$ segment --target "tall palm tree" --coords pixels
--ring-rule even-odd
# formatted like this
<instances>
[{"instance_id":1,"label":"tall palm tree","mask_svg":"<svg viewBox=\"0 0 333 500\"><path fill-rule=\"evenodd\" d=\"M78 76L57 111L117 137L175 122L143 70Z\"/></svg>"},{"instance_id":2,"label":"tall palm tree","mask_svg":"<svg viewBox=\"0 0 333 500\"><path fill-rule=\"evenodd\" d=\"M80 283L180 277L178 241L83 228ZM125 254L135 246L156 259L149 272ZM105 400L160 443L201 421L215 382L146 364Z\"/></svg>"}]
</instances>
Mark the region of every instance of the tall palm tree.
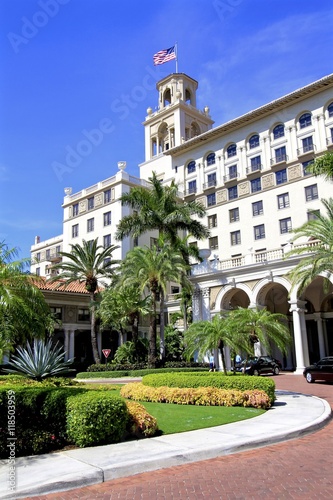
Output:
<instances>
[{"instance_id":1,"label":"tall palm tree","mask_svg":"<svg viewBox=\"0 0 333 500\"><path fill-rule=\"evenodd\" d=\"M308 171L312 173L317 176L320 175L324 176L328 180L333 180L333 152L328 152L325 154L315 159L313 163L307 167Z\"/></svg>"},{"instance_id":2,"label":"tall palm tree","mask_svg":"<svg viewBox=\"0 0 333 500\"><path fill-rule=\"evenodd\" d=\"M122 203L132 208L134 212L130 215L123 218L118 225L116 235L116 239L121 240L125 237L130 235L137 237L146 232L156 230L165 237L174 245L178 237L178 232L182 230L197 239L203 239L209 236L209 229L192 216L202 219L205 215L205 209L202 204L195 201L187 203L180 200L178 196L178 186L173 180L170 186L163 186L154 171L152 176L149 180L151 185L148 189L141 186L132 188L130 192L123 194L121 198Z\"/></svg>"},{"instance_id":3,"label":"tall palm tree","mask_svg":"<svg viewBox=\"0 0 333 500\"><path fill-rule=\"evenodd\" d=\"M306 237L309 241L314 240L315 244L308 248L300 247L294 248L286 254L286 258L295 255L303 255L300 261L288 275L291 280L293 286L298 285L300 294L319 274L323 277L325 289L327 290L333 276L333 197L328 200L321 200L326 210L326 214L318 213L315 219L311 219L298 228L292 230L295 234L293 241L295 241L299 238Z\"/></svg>"},{"instance_id":4,"label":"tall palm tree","mask_svg":"<svg viewBox=\"0 0 333 500\"><path fill-rule=\"evenodd\" d=\"M260 342L261 345L269 354L271 350L271 345L273 342L282 353L286 352L287 348L291 341L291 336L287 324L287 318L284 314L276 313L272 313L266 309L252 308L241 308L230 311L228 318L228 326L233 333L233 339L236 351L240 352L244 350L247 354L254 355L254 344Z\"/></svg>"},{"instance_id":5,"label":"tall palm tree","mask_svg":"<svg viewBox=\"0 0 333 500\"><path fill-rule=\"evenodd\" d=\"M141 293L147 289L151 296L152 304L152 311L150 315L149 340L149 347L148 364L153 368L156 364L156 348L157 326L156 322L157 312L158 294L163 295L166 291L166 286L169 281L179 282L181 274L185 269L185 265L182 256L176 252L168 245L154 245L153 248L148 248L136 247L128 253L124 262L122 279L124 286L140 283L139 288ZM160 312L163 314L163 308ZM163 345L163 337L161 341Z\"/></svg>"},{"instance_id":6,"label":"tall palm tree","mask_svg":"<svg viewBox=\"0 0 333 500\"><path fill-rule=\"evenodd\" d=\"M91 341L94 360L96 364L100 364L100 356L98 350L96 330L96 310L99 290L101 286L106 285L103 280L112 278L115 270L114 267L119 262L111 259L112 253L118 246L112 245L106 248L98 244L98 237L91 242L83 240L81 245L79 244L71 245L71 252L61 252L60 254L65 260L52 266L52 270L60 271L60 273L52 278L50 282L57 282L58 287L66 287L71 283L77 281L85 284L85 288L89 292L90 298Z\"/></svg>"},{"instance_id":7,"label":"tall palm tree","mask_svg":"<svg viewBox=\"0 0 333 500\"><path fill-rule=\"evenodd\" d=\"M52 319L50 309L46 302L42 293L37 286L38 278L28 273L29 259L17 259L18 253L17 248L10 249L4 242L0 242L0 339L1 349L3 353L16 343L21 343L34 337L44 337L46 328L52 328Z\"/></svg>"},{"instance_id":8,"label":"tall palm tree","mask_svg":"<svg viewBox=\"0 0 333 500\"><path fill-rule=\"evenodd\" d=\"M184 334L184 342L186 346L185 353L187 357L192 357L195 352L198 352L199 356L203 357L216 349L220 350L224 374L227 374L224 351L224 347L227 346L234 350L237 346L232 330L229 325L226 315L221 314L213 316L212 320L199 321L192 323Z\"/></svg>"}]
</instances>

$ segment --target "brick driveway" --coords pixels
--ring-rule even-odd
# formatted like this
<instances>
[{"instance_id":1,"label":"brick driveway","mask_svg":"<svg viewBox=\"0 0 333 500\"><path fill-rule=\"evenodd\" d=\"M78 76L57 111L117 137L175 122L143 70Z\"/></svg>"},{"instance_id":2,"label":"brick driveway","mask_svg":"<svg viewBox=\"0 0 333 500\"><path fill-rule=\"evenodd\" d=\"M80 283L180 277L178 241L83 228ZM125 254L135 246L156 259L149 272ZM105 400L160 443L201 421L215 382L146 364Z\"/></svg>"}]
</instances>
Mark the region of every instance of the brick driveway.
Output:
<instances>
[{"instance_id":1,"label":"brick driveway","mask_svg":"<svg viewBox=\"0 0 333 500\"><path fill-rule=\"evenodd\" d=\"M314 433L298 439L232 455L136 475L132 477L117 479L104 483L64 492L35 497L34 500L48 500L96 499L100 500L175 499L221 499L225 500L234 499L254 500L261 499L296 499L309 500L322 498L326 500L333 499L333 421L331 420L324 428ZM290 374L281 374L274 378L277 388L314 395L326 399L333 408L333 384L326 384L318 382L314 384L307 384L302 376Z\"/></svg>"}]
</instances>

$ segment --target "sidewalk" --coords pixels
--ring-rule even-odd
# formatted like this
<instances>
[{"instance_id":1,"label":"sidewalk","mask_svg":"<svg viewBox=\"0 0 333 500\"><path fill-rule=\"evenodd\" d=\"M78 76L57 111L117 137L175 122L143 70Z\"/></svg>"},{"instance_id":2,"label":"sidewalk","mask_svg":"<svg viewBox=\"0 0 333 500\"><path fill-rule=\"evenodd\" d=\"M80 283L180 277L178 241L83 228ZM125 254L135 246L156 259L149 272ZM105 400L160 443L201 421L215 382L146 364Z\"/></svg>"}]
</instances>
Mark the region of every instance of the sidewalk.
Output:
<instances>
[{"instance_id":1,"label":"sidewalk","mask_svg":"<svg viewBox=\"0 0 333 500\"><path fill-rule=\"evenodd\" d=\"M16 499L75 488L103 482L113 479L132 476L139 473L166 468L176 465L191 463L260 447L294 438L323 427L331 415L331 408L325 400L312 396L286 391L277 391L277 399L273 407L264 414L253 419L231 424L196 431L98 447L79 449L38 456L18 458L16 462L17 487L15 492L8 492L8 466L5 460L0 462L0 499Z\"/></svg>"}]
</instances>

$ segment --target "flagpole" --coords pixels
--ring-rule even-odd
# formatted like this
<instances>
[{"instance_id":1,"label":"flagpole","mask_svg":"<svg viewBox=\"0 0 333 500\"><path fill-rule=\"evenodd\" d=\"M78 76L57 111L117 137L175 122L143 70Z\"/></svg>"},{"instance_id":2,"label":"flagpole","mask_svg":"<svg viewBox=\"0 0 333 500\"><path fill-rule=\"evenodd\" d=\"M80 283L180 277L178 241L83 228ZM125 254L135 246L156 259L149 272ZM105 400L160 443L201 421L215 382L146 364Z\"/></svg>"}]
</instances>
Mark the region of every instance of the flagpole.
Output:
<instances>
[{"instance_id":1,"label":"flagpole","mask_svg":"<svg viewBox=\"0 0 333 500\"><path fill-rule=\"evenodd\" d=\"M176 41L175 45L176 61L176 73L178 73L178 46Z\"/></svg>"}]
</instances>

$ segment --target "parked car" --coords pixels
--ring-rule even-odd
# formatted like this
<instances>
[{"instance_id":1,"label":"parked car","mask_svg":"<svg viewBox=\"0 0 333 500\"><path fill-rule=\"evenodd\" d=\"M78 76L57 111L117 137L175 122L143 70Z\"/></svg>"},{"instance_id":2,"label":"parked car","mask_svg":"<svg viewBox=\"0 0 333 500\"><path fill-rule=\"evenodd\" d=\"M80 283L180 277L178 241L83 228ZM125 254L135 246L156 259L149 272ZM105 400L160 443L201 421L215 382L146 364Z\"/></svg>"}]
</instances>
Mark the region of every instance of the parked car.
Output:
<instances>
[{"instance_id":1,"label":"parked car","mask_svg":"<svg viewBox=\"0 0 333 500\"><path fill-rule=\"evenodd\" d=\"M333 356L325 357L316 363L305 368L303 374L306 379L307 383L312 383L317 380L328 381L333 381Z\"/></svg>"},{"instance_id":2,"label":"parked car","mask_svg":"<svg viewBox=\"0 0 333 500\"><path fill-rule=\"evenodd\" d=\"M275 375L279 375L280 369L279 362L273 358L269 356L261 356L257 357L251 357L243 361L235 366L235 371L240 372L244 372L249 375L255 375L257 376L262 374L271 373Z\"/></svg>"}]
</instances>

